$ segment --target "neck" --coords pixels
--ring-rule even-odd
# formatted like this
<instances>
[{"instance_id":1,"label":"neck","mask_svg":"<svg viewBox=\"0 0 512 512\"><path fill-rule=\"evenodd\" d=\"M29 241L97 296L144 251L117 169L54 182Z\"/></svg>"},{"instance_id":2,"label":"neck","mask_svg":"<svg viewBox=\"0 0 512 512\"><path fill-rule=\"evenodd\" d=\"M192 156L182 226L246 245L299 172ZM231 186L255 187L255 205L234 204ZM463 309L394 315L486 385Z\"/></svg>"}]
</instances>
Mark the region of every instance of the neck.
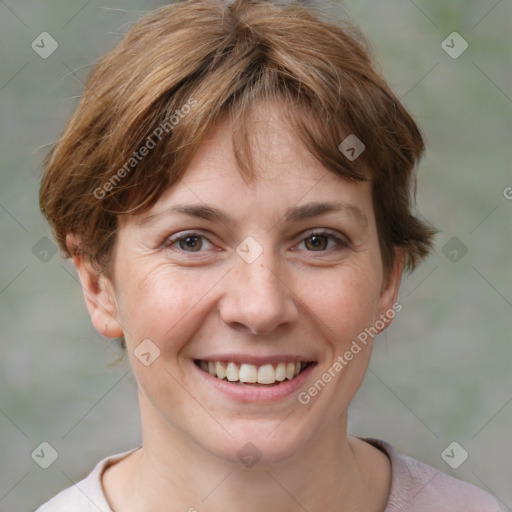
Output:
<instances>
[{"instance_id":1,"label":"neck","mask_svg":"<svg viewBox=\"0 0 512 512\"><path fill-rule=\"evenodd\" d=\"M356 509L378 512L385 509L390 481L375 486L375 472L382 468L383 458L375 459L375 449L362 441L347 437L345 416L334 423L331 429L286 459L246 467L236 459L229 460L207 451L184 433L173 429L141 399L143 447L126 459L126 463L113 466L103 479L107 497L114 511L155 511L168 510L172 502L172 510L193 512L205 510L219 512L229 509L241 509L247 512L260 512L265 509L292 512L303 510L310 512L348 512Z\"/></svg>"}]
</instances>

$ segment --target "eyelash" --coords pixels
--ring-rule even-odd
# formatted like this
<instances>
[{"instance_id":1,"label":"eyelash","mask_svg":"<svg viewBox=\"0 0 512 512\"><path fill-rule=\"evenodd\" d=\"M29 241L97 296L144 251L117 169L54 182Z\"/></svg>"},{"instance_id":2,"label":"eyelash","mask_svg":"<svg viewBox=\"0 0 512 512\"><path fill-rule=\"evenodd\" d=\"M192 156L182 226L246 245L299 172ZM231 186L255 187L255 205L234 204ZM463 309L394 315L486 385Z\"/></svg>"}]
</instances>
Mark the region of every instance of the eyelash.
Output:
<instances>
[{"instance_id":1,"label":"eyelash","mask_svg":"<svg viewBox=\"0 0 512 512\"><path fill-rule=\"evenodd\" d=\"M323 253L328 253L333 250L338 250L349 247L349 242L339 237L329 230L320 230L322 229L309 232L301 241L300 244L306 240L315 236L325 237L334 241L338 247L319 251L307 250L307 252L316 253L314 252ZM189 232L181 235L168 237L164 242L164 247L168 248L172 248L173 245L188 238L203 238L207 240L211 243L205 235L195 232ZM199 253L205 252L201 250L197 251L186 251L179 248L175 248L181 252L190 254Z\"/></svg>"}]
</instances>

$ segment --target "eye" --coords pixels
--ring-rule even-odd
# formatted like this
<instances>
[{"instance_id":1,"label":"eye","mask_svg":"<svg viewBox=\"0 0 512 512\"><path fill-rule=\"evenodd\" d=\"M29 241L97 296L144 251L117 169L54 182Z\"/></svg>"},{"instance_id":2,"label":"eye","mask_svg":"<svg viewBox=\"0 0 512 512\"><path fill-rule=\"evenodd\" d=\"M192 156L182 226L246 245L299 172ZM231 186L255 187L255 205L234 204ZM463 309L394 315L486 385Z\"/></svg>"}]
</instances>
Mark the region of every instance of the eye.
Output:
<instances>
[{"instance_id":1,"label":"eye","mask_svg":"<svg viewBox=\"0 0 512 512\"><path fill-rule=\"evenodd\" d=\"M198 233L188 233L181 236L176 236L170 237L164 242L165 247L172 247L177 246L176 249L186 252L202 252L201 249L206 248L204 244L212 246L205 236Z\"/></svg>"},{"instance_id":2,"label":"eye","mask_svg":"<svg viewBox=\"0 0 512 512\"><path fill-rule=\"evenodd\" d=\"M306 250L314 252L324 252L337 246L338 248L343 247L348 247L349 245L347 241L343 240L332 232L324 230L319 230L310 233L300 244L304 243ZM333 243L329 248L329 242Z\"/></svg>"},{"instance_id":3,"label":"eye","mask_svg":"<svg viewBox=\"0 0 512 512\"><path fill-rule=\"evenodd\" d=\"M338 249L345 247L349 247L349 242L330 231L324 230L318 230L309 233L299 244L299 249L302 249L301 245L304 244L305 249L309 252L325 252ZM213 248L213 244L202 234L195 232L179 234L167 238L163 246L167 248L172 248L182 252L193 253L200 253Z\"/></svg>"}]
</instances>

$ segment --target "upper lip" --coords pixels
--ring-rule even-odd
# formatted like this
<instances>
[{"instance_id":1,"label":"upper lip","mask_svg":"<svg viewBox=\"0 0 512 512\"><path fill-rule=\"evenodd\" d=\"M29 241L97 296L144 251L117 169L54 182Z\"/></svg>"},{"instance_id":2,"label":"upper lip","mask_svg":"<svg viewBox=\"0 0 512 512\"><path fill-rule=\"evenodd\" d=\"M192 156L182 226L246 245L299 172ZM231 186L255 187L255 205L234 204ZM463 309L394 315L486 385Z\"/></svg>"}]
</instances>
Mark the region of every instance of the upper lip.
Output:
<instances>
[{"instance_id":1,"label":"upper lip","mask_svg":"<svg viewBox=\"0 0 512 512\"><path fill-rule=\"evenodd\" d=\"M284 362L316 362L316 360L312 357L287 354L271 355L267 356L233 353L215 354L207 355L194 359L201 361L222 361L233 362L239 364L251 364L257 366L261 366L267 364L276 364Z\"/></svg>"}]
</instances>

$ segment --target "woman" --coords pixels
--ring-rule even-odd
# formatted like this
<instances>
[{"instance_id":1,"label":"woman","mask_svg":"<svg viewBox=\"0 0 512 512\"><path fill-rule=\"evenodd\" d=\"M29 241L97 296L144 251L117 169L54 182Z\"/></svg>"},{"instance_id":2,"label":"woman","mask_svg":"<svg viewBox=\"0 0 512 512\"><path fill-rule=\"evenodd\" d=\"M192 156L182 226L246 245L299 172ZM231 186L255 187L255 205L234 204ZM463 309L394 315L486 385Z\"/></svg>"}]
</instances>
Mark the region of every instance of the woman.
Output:
<instances>
[{"instance_id":1,"label":"woman","mask_svg":"<svg viewBox=\"0 0 512 512\"><path fill-rule=\"evenodd\" d=\"M481 511L499 511L496 501L484 491L401 454L383 441L347 436L347 409L366 373L375 335L383 331L402 308L397 299L402 271L413 269L432 247L433 229L412 215L413 170L425 149L418 127L372 65L361 35L352 27L333 26L312 11L264 1L236 0L230 5L214 0L197 0L164 7L139 21L93 71L81 102L47 161L41 187L41 207L62 249L75 262L92 322L101 335L123 339L138 386L143 443L140 448L102 460L87 478L38 509L48 511L250 510Z\"/></svg>"}]
</instances>

